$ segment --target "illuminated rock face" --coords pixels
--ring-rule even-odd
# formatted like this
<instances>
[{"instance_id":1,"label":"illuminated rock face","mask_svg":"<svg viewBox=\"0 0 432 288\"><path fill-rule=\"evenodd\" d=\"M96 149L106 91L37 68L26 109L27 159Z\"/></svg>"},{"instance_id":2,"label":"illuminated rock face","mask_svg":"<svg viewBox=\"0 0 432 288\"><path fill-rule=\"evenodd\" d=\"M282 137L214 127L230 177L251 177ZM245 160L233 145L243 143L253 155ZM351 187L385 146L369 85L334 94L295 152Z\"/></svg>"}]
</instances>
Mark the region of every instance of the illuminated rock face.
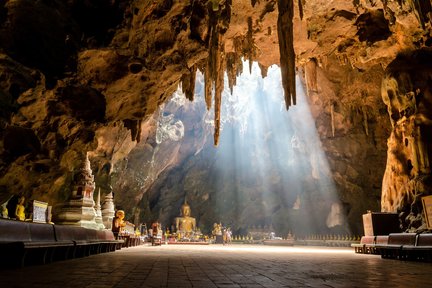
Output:
<instances>
[{"instance_id":1,"label":"illuminated rock face","mask_svg":"<svg viewBox=\"0 0 432 288\"><path fill-rule=\"evenodd\" d=\"M413 153L421 153L423 145L416 140L423 132L405 137L396 123L393 132L381 97L380 88L385 69L400 51L430 46L430 5L411 1L335 1L319 0L297 1L212 1L213 6L206 5L208 1L123 0L115 1L32 1L10 0L0 3L0 155L0 201L7 200L11 194L25 193L27 199L36 199L54 204L66 201L73 185L73 173L82 163L81 153L88 152L97 185L104 196L114 187L116 203L138 222L146 219L147 215L159 215L147 192L157 178L193 155L198 155L213 132L196 128L203 123L197 113L206 109L177 111L194 114L186 123L169 123L156 140L158 107L168 99L181 82L189 100L193 98L193 72L199 69L210 75L219 95L223 70L227 71L229 77L228 86L232 87L241 68L240 56L258 61L264 77L269 65L281 63L278 35L278 5L294 3L294 7L283 13L280 26L287 25L293 15L294 48L297 72L305 85L313 117L349 222L361 234L360 215L367 210L379 210L383 182L383 209L394 210L403 202L397 188L390 188L394 180L405 185L417 171L424 176L425 156L412 157ZM411 161L412 169L405 161L391 160L395 155L389 152L389 161L400 171L382 179L386 165L386 140L390 136L399 153ZM167 135L171 138L194 139L181 146L179 141L163 142ZM213 105L211 97L207 97L207 104L218 107L222 99L217 95ZM281 60L292 64L294 56L291 50ZM405 125L418 133L417 124L408 119ZM202 199L212 199L203 188ZM401 139L408 139L408 146L401 146ZM215 122L224 120L216 113Z\"/></svg>"},{"instance_id":2,"label":"illuminated rock face","mask_svg":"<svg viewBox=\"0 0 432 288\"><path fill-rule=\"evenodd\" d=\"M388 141L388 152L387 165L383 181L383 189L381 205L383 211L400 212L403 227L412 231L425 228L422 213L423 209L421 197L432 194L432 183L430 165L430 156L432 152L432 139L430 135L432 123L432 93L431 80L432 70L429 64L432 60L432 49L423 49L400 55L388 66L382 87L382 93L383 99L387 106L393 129Z\"/></svg>"}]
</instances>

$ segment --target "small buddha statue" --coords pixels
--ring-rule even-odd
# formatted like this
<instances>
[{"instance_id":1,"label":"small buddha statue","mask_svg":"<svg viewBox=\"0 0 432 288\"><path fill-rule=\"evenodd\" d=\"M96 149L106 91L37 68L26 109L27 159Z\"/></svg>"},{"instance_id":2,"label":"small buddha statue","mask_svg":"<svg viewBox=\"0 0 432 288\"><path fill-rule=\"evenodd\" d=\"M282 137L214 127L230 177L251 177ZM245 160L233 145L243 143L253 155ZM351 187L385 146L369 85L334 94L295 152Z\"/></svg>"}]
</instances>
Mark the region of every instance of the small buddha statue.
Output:
<instances>
[{"instance_id":1,"label":"small buddha statue","mask_svg":"<svg viewBox=\"0 0 432 288\"><path fill-rule=\"evenodd\" d=\"M212 234L218 236L222 235L222 227L221 223L214 223L213 227Z\"/></svg>"},{"instance_id":2,"label":"small buddha statue","mask_svg":"<svg viewBox=\"0 0 432 288\"><path fill-rule=\"evenodd\" d=\"M222 233L222 224L220 223L214 223L212 233L215 237L216 238L215 241L216 244L223 244L224 242L223 236Z\"/></svg>"},{"instance_id":3,"label":"small buddha statue","mask_svg":"<svg viewBox=\"0 0 432 288\"><path fill-rule=\"evenodd\" d=\"M176 231L181 233L185 235L187 233L189 234L195 230L196 226L196 222L195 218L191 217L191 211L190 207L187 203L186 200L180 209L181 215L180 217L176 217Z\"/></svg>"},{"instance_id":4,"label":"small buddha statue","mask_svg":"<svg viewBox=\"0 0 432 288\"><path fill-rule=\"evenodd\" d=\"M25 221L25 206L24 208L25 197L23 196L21 196L18 201L15 211L15 215L17 220L24 221Z\"/></svg>"},{"instance_id":5,"label":"small buddha statue","mask_svg":"<svg viewBox=\"0 0 432 288\"><path fill-rule=\"evenodd\" d=\"M1 212L2 218L8 219L6 218L8 218L8 210L5 204L4 207L2 204L1 208Z\"/></svg>"},{"instance_id":6,"label":"small buddha statue","mask_svg":"<svg viewBox=\"0 0 432 288\"><path fill-rule=\"evenodd\" d=\"M125 217L125 212L122 210L117 210L117 211L113 220L112 227L112 232L113 232L115 236L117 236L123 232L124 228L126 225L126 223L124 219Z\"/></svg>"}]
</instances>

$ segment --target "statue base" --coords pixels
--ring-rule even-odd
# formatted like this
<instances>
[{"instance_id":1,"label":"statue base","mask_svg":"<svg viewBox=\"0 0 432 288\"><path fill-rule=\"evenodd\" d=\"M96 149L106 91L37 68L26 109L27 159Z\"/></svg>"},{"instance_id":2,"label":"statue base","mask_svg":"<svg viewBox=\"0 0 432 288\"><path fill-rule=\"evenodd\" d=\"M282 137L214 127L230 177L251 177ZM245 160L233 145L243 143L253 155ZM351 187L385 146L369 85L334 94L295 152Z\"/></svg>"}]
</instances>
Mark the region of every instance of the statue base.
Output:
<instances>
[{"instance_id":1,"label":"statue base","mask_svg":"<svg viewBox=\"0 0 432 288\"><path fill-rule=\"evenodd\" d=\"M105 229L104 224L96 222L96 212L93 206L89 206L92 202L79 199L81 200L72 200L67 202L67 203L56 206L56 210L57 212L54 217L54 223L61 225L69 225L78 226L91 229L100 230Z\"/></svg>"},{"instance_id":2,"label":"statue base","mask_svg":"<svg viewBox=\"0 0 432 288\"><path fill-rule=\"evenodd\" d=\"M216 235L215 240L215 244L222 244L224 243L223 238L223 236L221 235Z\"/></svg>"},{"instance_id":3,"label":"statue base","mask_svg":"<svg viewBox=\"0 0 432 288\"><path fill-rule=\"evenodd\" d=\"M81 220L80 221L74 222L66 222L68 221L62 222L56 222L56 225L68 225L81 227L89 229L98 230L105 230L105 227L93 221Z\"/></svg>"}]
</instances>

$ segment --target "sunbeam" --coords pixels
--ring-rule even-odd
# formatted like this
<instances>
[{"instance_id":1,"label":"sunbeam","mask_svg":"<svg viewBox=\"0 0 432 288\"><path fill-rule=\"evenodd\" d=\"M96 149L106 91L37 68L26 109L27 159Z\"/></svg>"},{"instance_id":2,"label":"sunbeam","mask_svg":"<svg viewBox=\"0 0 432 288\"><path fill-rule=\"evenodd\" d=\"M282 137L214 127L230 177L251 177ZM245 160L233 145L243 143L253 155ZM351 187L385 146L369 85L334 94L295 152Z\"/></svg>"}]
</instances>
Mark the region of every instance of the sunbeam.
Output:
<instances>
[{"instance_id":1,"label":"sunbeam","mask_svg":"<svg viewBox=\"0 0 432 288\"><path fill-rule=\"evenodd\" d=\"M212 201L214 221L233 228L240 233L252 228L265 227L284 237L290 232L302 238L310 235L338 233L349 234L342 207L338 198L327 160L320 141L305 93L299 79L297 79L297 104L286 111L283 96L280 67L275 66L269 67L267 77L262 78L258 64L253 62L251 74L248 63L243 63L244 71L238 78L232 94L226 88L222 96L221 129L220 142L218 147L209 146L212 137L208 137L208 144L202 149L211 149L212 153L203 153L214 158L208 166L209 191L213 191L208 201ZM204 97L202 92L203 76L199 71L196 80L196 89L195 102L187 105L203 105ZM212 111L208 111L204 119L208 127L207 131L211 131L214 124ZM182 93L178 90L175 99Z\"/></svg>"}]
</instances>

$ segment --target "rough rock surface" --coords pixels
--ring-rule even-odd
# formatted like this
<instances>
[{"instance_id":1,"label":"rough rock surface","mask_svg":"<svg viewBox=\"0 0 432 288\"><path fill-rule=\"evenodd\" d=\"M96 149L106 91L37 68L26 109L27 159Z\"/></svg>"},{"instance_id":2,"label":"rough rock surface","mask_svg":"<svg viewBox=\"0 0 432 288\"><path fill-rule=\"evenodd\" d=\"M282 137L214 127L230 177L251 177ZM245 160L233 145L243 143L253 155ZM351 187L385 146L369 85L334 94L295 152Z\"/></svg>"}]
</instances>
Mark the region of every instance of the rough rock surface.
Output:
<instances>
[{"instance_id":1,"label":"rough rock surface","mask_svg":"<svg viewBox=\"0 0 432 288\"><path fill-rule=\"evenodd\" d=\"M29 199L37 199L54 204L67 198L75 171L81 166L80 159L89 151L97 186L104 193L114 190L116 204L125 209L130 220L138 223L156 216L167 221L177 210L184 194L195 193L195 203L190 203L206 227L221 216L209 200L215 194L205 187L217 179L206 166L195 161L211 151L211 131L203 127L205 104L193 112L181 105L167 114L190 113L189 122L180 125L159 112L158 107L168 100L182 81L187 88L186 76L198 67L208 73L208 61L218 59L219 71L227 69L230 86L235 84L235 77L241 69L240 56L259 62L265 77L267 67L280 61L277 33L278 5L276 0L194 1L129 1L125 0L107 1L51 1L5 0L0 2L0 199L3 204L12 194L22 193ZM383 1L359 0L349 1L305 0L294 2L294 47L297 71L306 87L308 99L343 209L348 218L346 226L355 234L362 234L360 215L368 210L401 211L405 228L417 229L422 227L420 196L431 194L428 158L431 152L430 125L430 71L423 67L418 69L399 60L388 66L401 52L417 50L431 45L431 1ZM241 219L240 228L251 224L231 212L226 214L226 223ZM216 51L211 38L211 23L216 23L219 31ZM384 84L399 91L381 93L381 82L384 77ZM163 122L170 128L164 137L157 128ZM275 215L279 222L287 222L291 215ZM240 209L244 213L257 210L249 205ZM288 227L275 223L269 223L284 232ZM239 210L234 204L227 204L229 211ZM257 218L253 221L269 225L267 220ZM219 196L228 199L232 196L228 192ZM182 183L183 193L174 187ZM193 95L190 84L187 95Z\"/></svg>"}]
</instances>

